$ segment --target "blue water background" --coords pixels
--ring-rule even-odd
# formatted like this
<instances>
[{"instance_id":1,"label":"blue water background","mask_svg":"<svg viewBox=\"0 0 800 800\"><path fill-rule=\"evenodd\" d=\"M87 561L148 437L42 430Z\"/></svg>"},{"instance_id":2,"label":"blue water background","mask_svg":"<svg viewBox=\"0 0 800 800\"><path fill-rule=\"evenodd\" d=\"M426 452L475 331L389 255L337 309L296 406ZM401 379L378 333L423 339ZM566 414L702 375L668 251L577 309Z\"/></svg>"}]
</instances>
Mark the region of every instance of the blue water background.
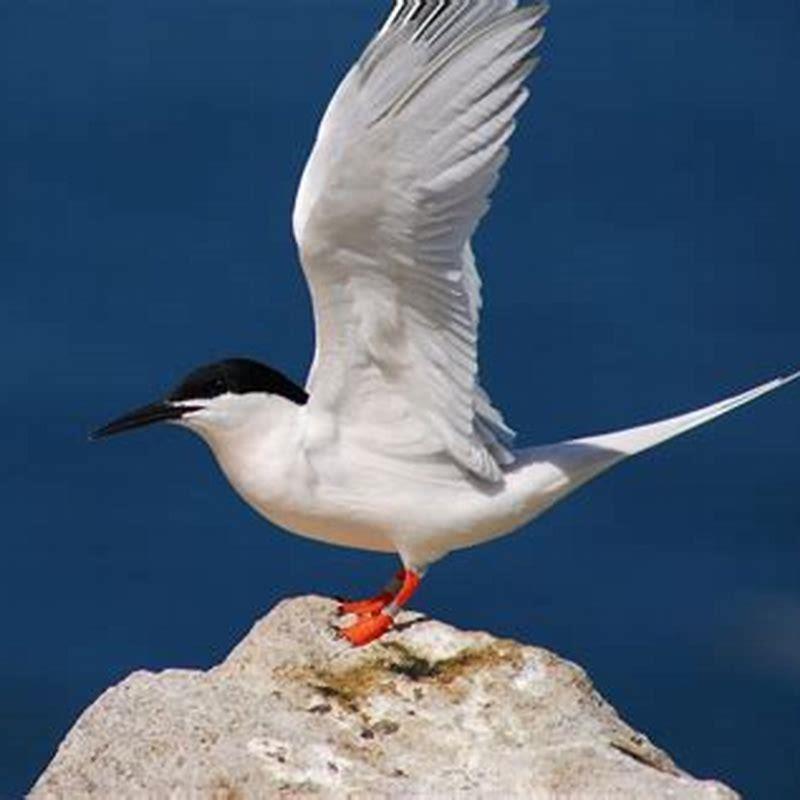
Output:
<instances>
[{"instance_id":1,"label":"blue water background","mask_svg":"<svg viewBox=\"0 0 800 800\"><path fill-rule=\"evenodd\" d=\"M289 228L293 193L324 103L384 11L385 2L301 0L40 0L0 4L0 425L3 457L0 462L0 798L17 798L30 785L80 711L106 687L138 668L205 667L218 662L259 616L284 597L306 592L360 594L379 584L394 567L389 558L339 550L285 535L256 517L231 492L201 443L180 432L161 429L90 446L85 433L117 412L151 400L193 366L232 354L256 355L302 380L313 349L312 319ZM623 427L703 405L800 365L800 103L800 5L794 0L686 0L678 2L560 0L550 17L546 56L491 215L476 241L488 298L482 331L484 380L527 444ZM800 391L799 385L621 467L515 537L450 557L432 570L414 605L445 620L539 643L583 664L612 704L695 774L720 777L756 798L800 797Z\"/></svg>"}]
</instances>

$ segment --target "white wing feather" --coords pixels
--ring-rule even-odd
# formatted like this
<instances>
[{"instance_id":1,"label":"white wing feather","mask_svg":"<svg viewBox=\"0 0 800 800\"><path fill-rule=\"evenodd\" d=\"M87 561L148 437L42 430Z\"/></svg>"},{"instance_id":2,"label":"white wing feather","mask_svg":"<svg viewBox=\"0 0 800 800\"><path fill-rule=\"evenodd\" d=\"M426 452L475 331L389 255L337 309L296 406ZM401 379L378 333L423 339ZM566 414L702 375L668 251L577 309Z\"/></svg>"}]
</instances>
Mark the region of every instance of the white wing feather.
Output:
<instances>
[{"instance_id":1,"label":"white wing feather","mask_svg":"<svg viewBox=\"0 0 800 800\"><path fill-rule=\"evenodd\" d=\"M506 143L514 129L514 116L528 97L523 82L535 65L530 55L543 36L537 25L546 12L545 4L518 8L515 0L399 0L386 23L338 89L326 113L299 189L293 224L314 307L317 347L308 383L311 410L346 426L368 447L400 458L443 453L475 476L491 482L502 480L502 467L514 460L506 447L514 436L479 384L477 346L482 287L470 244L507 154Z\"/></svg>"}]
</instances>

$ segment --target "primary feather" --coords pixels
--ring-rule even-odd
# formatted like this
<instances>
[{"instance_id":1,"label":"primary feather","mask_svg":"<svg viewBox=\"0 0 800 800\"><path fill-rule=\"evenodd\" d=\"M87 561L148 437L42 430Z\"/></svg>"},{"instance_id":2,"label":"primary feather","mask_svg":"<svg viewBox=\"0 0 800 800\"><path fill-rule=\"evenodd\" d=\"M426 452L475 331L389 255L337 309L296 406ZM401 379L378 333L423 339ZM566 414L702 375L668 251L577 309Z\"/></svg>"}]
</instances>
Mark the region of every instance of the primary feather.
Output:
<instances>
[{"instance_id":1,"label":"primary feather","mask_svg":"<svg viewBox=\"0 0 800 800\"><path fill-rule=\"evenodd\" d=\"M477 352L481 283L470 243L505 160L516 114L528 96L523 82L535 65L531 55L543 36L537 25L547 11L544 4L519 8L515 0L400 0L381 30L339 87L324 117L298 192L293 222L304 270L312 293L318 344L307 386L315 415L328 413L337 426L350 422L365 446L396 458L442 453L476 477L493 483L502 479L502 468L514 460L508 448L514 436L480 385Z\"/></svg>"}]
</instances>

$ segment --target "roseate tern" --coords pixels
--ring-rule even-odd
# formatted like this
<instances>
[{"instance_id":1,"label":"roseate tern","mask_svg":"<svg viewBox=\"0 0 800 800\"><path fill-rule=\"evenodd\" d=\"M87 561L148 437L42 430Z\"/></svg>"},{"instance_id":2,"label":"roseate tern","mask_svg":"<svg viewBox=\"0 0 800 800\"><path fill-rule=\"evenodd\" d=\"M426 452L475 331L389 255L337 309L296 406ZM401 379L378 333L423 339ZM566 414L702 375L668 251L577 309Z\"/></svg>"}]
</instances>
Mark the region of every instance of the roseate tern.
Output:
<instances>
[{"instance_id":1,"label":"roseate tern","mask_svg":"<svg viewBox=\"0 0 800 800\"><path fill-rule=\"evenodd\" d=\"M246 359L231 359L195 371L164 399L112 422L94 435L100 437L161 421L182 425L205 439L234 489L265 518L294 533L337 545L399 554L403 567L388 588L369 600L343 603L342 610L358 618L341 632L352 644L363 645L381 636L417 587L427 567L450 552L498 538L526 524L591 479L626 458L712 420L797 378L797 373L688 414L628 430L527 449L514 448L514 435L479 382L477 345L482 286L470 242L498 179L518 112L529 96L524 83L536 65L546 4L519 6L516 0L401 0L339 87L323 119L297 194L293 223L302 266L311 291L317 339L315 358L304 389L271 368Z\"/></svg>"}]
</instances>

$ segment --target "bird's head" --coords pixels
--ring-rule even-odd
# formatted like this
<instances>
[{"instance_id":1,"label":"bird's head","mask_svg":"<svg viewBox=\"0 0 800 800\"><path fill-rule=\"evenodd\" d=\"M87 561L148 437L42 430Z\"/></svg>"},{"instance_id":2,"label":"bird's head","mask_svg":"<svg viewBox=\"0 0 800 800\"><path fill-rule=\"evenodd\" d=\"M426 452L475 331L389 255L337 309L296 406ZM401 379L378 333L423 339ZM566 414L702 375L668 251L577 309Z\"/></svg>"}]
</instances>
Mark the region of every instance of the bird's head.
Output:
<instances>
[{"instance_id":1,"label":"bird's head","mask_svg":"<svg viewBox=\"0 0 800 800\"><path fill-rule=\"evenodd\" d=\"M186 377L163 399L140 408L118 418L94 432L90 438L98 439L161 422L180 424L208 438L228 430L240 429L272 405L276 397L297 405L304 405L309 398L306 392L283 375L267 366L248 359L235 358L218 362L196 369Z\"/></svg>"}]
</instances>

